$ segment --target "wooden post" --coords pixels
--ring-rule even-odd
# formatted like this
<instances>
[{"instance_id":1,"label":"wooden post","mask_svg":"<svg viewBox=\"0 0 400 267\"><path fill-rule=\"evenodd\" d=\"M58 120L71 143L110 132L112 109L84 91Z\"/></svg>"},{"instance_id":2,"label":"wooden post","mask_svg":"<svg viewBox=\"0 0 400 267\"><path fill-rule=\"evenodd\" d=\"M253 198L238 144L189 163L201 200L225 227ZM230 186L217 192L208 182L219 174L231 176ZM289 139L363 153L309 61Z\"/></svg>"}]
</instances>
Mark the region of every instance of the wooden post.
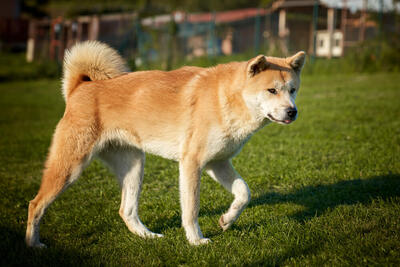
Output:
<instances>
[{"instance_id":1,"label":"wooden post","mask_svg":"<svg viewBox=\"0 0 400 267\"><path fill-rule=\"evenodd\" d=\"M384 5L383 0L380 0L379 3L380 8L379 9L379 17L380 31L380 35L384 34L383 33L383 11Z\"/></svg>"},{"instance_id":2,"label":"wooden post","mask_svg":"<svg viewBox=\"0 0 400 267\"><path fill-rule=\"evenodd\" d=\"M285 9L281 9L279 13L279 23L278 28L279 32L278 33L280 41L281 47L283 53L287 54L289 49L288 48L288 44L287 40L288 34L289 33L287 28L286 27L286 11Z\"/></svg>"},{"instance_id":3,"label":"wooden post","mask_svg":"<svg viewBox=\"0 0 400 267\"><path fill-rule=\"evenodd\" d=\"M74 43L73 28L73 21L67 21L69 22L65 23L65 29L67 32L66 36L67 40L65 42L66 46L65 48L67 49L71 47Z\"/></svg>"},{"instance_id":4,"label":"wooden post","mask_svg":"<svg viewBox=\"0 0 400 267\"><path fill-rule=\"evenodd\" d=\"M36 23L33 19L29 21L29 27L27 45L27 49L26 58L27 62L32 62L34 59L35 44L36 28Z\"/></svg>"},{"instance_id":5,"label":"wooden post","mask_svg":"<svg viewBox=\"0 0 400 267\"><path fill-rule=\"evenodd\" d=\"M97 16L93 16L90 25L89 34L88 39L91 40L97 40L98 36L99 28L99 17Z\"/></svg>"},{"instance_id":6,"label":"wooden post","mask_svg":"<svg viewBox=\"0 0 400 267\"><path fill-rule=\"evenodd\" d=\"M316 43L317 39L318 21L318 14L319 4L318 0L316 0L314 1L313 14L313 53L311 58L311 62L314 62L316 57L317 49L317 45Z\"/></svg>"},{"instance_id":7,"label":"wooden post","mask_svg":"<svg viewBox=\"0 0 400 267\"><path fill-rule=\"evenodd\" d=\"M342 13L341 17L341 21L342 39L342 44L341 42L342 50L342 55L346 54L345 53L345 48L346 36L347 18L347 0L343 0Z\"/></svg>"},{"instance_id":8,"label":"wooden post","mask_svg":"<svg viewBox=\"0 0 400 267\"><path fill-rule=\"evenodd\" d=\"M216 24L216 13L214 10L211 14L211 19L209 25L210 42L211 56L208 50L207 53L209 57L210 55L212 63L215 63L216 52L216 30L215 32Z\"/></svg>"},{"instance_id":9,"label":"wooden post","mask_svg":"<svg viewBox=\"0 0 400 267\"><path fill-rule=\"evenodd\" d=\"M176 37L178 32L178 28L177 24L175 20L175 17L173 13L170 14L170 19L168 31L168 43L167 50L166 67L165 67L167 71L171 70L173 68L174 52L176 45Z\"/></svg>"},{"instance_id":10,"label":"wooden post","mask_svg":"<svg viewBox=\"0 0 400 267\"><path fill-rule=\"evenodd\" d=\"M59 55L58 51L60 48L60 43L62 31L62 21L63 23L62 17L58 17L52 20L51 19L50 30L50 58L53 60L57 60Z\"/></svg>"},{"instance_id":11,"label":"wooden post","mask_svg":"<svg viewBox=\"0 0 400 267\"><path fill-rule=\"evenodd\" d=\"M329 37L328 44L328 58L331 58L332 56L333 40L334 26L335 28L334 21L334 14L335 10L333 8L329 8L328 10L327 19L327 28Z\"/></svg>"},{"instance_id":12,"label":"wooden post","mask_svg":"<svg viewBox=\"0 0 400 267\"><path fill-rule=\"evenodd\" d=\"M259 54L260 50L260 34L261 36L260 27L261 20L260 13L261 13L260 9L257 9L257 14L255 18L255 23L254 40L254 54L257 55Z\"/></svg>"},{"instance_id":13,"label":"wooden post","mask_svg":"<svg viewBox=\"0 0 400 267\"><path fill-rule=\"evenodd\" d=\"M281 9L279 13L279 37L281 37L282 38L286 36L286 11L285 9Z\"/></svg>"},{"instance_id":14,"label":"wooden post","mask_svg":"<svg viewBox=\"0 0 400 267\"><path fill-rule=\"evenodd\" d=\"M60 35L58 45L57 58L59 62L61 62L63 61L65 45L65 29L66 31L65 22L63 21L61 21L60 26Z\"/></svg>"},{"instance_id":15,"label":"wooden post","mask_svg":"<svg viewBox=\"0 0 400 267\"><path fill-rule=\"evenodd\" d=\"M363 6L360 17L360 24L359 37L359 41L362 42L365 40L365 32L366 16L367 0L363 0Z\"/></svg>"},{"instance_id":16,"label":"wooden post","mask_svg":"<svg viewBox=\"0 0 400 267\"><path fill-rule=\"evenodd\" d=\"M78 19L76 23L77 23L77 29L76 38L76 42L78 42L82 41L82 22Z\"/></svg>"}]
</instances>

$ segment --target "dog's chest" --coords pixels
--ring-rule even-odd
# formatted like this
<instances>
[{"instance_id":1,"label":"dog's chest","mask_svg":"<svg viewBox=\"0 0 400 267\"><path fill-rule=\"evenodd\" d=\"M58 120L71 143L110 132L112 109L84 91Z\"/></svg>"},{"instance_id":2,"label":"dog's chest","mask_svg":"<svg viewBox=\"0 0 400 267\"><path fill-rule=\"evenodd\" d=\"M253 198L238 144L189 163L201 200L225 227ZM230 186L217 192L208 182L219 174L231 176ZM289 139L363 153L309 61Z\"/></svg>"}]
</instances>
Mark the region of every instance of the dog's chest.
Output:
<instances>
[{"instance_id":1,"label":"dog's chest","mask_svg":"<svg viewBox=\"0 0 400 267\"><path fill-rule=\"evenodd\" d=\"M243 146L250 138L251 134L243 136L240 138L234 138L233 136L227 135L219 130L214 129L210 133L207 146L207 158L210 160L219 160L231 158L240 152Z\"/></svg>"}]
</instances>

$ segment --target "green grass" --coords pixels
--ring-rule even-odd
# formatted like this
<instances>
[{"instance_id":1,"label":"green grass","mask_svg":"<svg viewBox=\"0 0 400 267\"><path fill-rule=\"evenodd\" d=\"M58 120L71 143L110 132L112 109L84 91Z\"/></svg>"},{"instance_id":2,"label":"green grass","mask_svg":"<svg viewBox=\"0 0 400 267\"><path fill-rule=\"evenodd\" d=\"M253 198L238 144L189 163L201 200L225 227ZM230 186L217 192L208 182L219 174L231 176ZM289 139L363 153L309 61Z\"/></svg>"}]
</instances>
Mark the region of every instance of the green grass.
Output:
<instances>
[{"instance_id":1,"label":"green grass","mask_svg":"<svg viewBox=\"0 0 400 267\"><path fill-rule=\"evenodd\" d=\"M226 232L221 231L217 223L219 216L228 208L232 198L223 188L204 175L201 187L200 225L205 236L214 240L210 245L193 247L188 244L181 227L178 192L178 167L176 163L149 155L146 162L144 183L140 209L142 220L151 230L165 234L164 239L144 240L130 233L118 215L120 190L112 174L96 161L89 166L78 181L50 206L43 220L41 231L42 241L50 247L44 250L26 248L24 241L28 201L34 197L40 184L41 172L53 131L63 113L64 105L58 81L10 82L0 84L0 265L42 266L47 265L114 265L118 266L159 265L286 265L303 266L400 265L400 74L365 74L318 76L305 76L298 98L299 120L290 126L270 125L256 134L233 161L237 169L249 184L253 199L234 226Z\"/></svg>"},{"instance_id":2,"label":"green grass","mask_svg":"<svg viewBox=\"0 0 400 267\"><path fill-rule=\"evenodd\" d=\"M22 80L28 80L44 78L58 78L61 74L61 65L54 61L46 60L36 60L30 63L27 62L25 53L5 53L0 50L0 82Z\"/></svg>"}]
</instances>

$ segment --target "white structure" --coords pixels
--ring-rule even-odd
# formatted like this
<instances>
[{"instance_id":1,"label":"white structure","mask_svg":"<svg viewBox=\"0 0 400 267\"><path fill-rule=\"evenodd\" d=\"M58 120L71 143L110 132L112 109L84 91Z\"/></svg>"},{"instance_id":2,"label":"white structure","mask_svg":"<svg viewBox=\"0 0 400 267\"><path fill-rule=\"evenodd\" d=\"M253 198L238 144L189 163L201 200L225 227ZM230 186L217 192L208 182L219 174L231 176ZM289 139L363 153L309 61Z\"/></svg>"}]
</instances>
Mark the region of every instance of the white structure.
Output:
<instances>
[{"instance_id":1,"label":"white structure","mask_svg":"<svg viewBox=\"0 0 400 267\"><path fill-rule=\"evenodd\" d=\"M320 30L322 31L317 31L316 46L316 55L320 57L338 57L342 56L343 52L343 48L342 44L343 40L343 33L339 30L334 31L332 37L332 39L330 39L330 35L328 31L326 30Z\"/></svg>"}]
</instances>

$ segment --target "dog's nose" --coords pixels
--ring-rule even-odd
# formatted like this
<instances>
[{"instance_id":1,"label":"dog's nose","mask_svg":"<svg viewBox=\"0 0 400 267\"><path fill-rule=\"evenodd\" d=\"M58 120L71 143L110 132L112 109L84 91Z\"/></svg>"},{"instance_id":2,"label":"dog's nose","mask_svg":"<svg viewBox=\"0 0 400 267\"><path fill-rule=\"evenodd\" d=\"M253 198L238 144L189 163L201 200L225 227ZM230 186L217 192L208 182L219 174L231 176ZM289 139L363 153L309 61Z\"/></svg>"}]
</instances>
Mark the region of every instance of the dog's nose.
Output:
<instances>
[{"instance_id":1,"label":"dog's nose","mask_svg":"<svg viewBox=\"0 0 400 267\"><path fill-rule=\"evenodd\" d=\"M295 117L297 114L297 109L293 108L289 108L287 111L288 116L291 118L295 118Z\"/></svg>"}]
</instances>

